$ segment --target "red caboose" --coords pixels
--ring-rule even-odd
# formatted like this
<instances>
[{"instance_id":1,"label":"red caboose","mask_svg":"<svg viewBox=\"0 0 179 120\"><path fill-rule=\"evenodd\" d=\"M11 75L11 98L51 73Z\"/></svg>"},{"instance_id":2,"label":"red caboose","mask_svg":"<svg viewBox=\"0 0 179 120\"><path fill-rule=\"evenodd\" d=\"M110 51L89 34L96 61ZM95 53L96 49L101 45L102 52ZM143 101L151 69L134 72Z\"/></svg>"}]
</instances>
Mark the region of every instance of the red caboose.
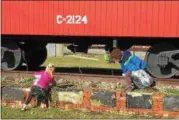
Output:
<instances>
[{"instance_id":1,"label":"red caboose","mask_svg":"<svg viewBox=\"0 0 179 120\"><path fill-rule=\"evenodd\" d=\"M84 51L92 44L105 44L107 48L118 47L123 50L129 48L133 45L150 45L152 46L148 51L146 55L146 60L148 64L148 69L151 74L156 77L168 78L176 74L179 69L179 5L179 1L150 1L146 0L140 1L107 1L95 1L91 0L69 1L65 0L55 1L47 0L43 1L39 0L37 1L33 0L29 1L3 0L2 5L2 70L12 70L17 68L25 60L29 66L38 66L44 62L47 52L45 47L47 43L72 43L82 47ZM34 61L34 57L38 60L39 61Z\"/></svg>"}]
</instances>

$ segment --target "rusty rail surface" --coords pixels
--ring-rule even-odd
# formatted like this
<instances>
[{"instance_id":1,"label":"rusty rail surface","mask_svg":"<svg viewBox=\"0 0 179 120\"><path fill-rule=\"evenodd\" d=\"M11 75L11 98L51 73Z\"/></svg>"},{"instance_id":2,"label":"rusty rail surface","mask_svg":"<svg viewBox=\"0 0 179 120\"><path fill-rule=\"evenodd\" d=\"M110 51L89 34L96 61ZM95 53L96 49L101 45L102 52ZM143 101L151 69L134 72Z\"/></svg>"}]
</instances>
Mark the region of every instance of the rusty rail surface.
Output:
<instances>
[{"instance_id":1,"label":"rusty rail surface","mask_svg":"<svg viewBox=\"0 0 179 120\"><path fill-rule=\"evenodd\" d=\"M56 80L63 79L70 81L74 81L75 79L75 81L79 80L88 81L96 81L113 82L125 82L125 77L121 76L111 75L103 75L87 74L81 74L65 73L55 73L54 75ZM33 73L35 72L29 71L1 71L1 79L4 78L8 79L9 80L16 80L20 79L18 80L25 78L33 77ZM160 79L156 78L158 79L155 78L156 84L156 86L164 85L169 86L169 85L174 86L179 86L179 78L164 79Z\"/></svg>"}]
</instances>

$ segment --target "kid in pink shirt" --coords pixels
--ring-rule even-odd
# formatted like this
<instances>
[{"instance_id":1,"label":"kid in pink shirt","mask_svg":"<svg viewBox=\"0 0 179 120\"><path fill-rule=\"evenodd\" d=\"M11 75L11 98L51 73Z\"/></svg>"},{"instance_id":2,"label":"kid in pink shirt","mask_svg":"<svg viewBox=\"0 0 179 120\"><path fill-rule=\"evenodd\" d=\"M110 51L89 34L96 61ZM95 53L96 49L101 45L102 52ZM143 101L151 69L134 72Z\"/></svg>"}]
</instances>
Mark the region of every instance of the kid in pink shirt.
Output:
<instances>
[{"instance_id":1,"label":"kid in pink shirt","mask_svg":"<svg viewBox=\"0 0 179 120\"><path fill-rule=\"evenodd\" d=\"M45 71L35 72L35 77L36 79L31 88L29 95L27 99L23 105L22 110L24 111L26 108L28 104L29 104L33 97L37 97L35 98L39 101L38 102L42 103L42 108L48 107L45 105L48 104L48 94L49 90L47 89L50 89L49 86L50 83L54 85L56 84L56 81L54 79L53 73L55 69L55 67L51 64L49 64L46 68L46 70Z\"/></svg>"}]
</instances>

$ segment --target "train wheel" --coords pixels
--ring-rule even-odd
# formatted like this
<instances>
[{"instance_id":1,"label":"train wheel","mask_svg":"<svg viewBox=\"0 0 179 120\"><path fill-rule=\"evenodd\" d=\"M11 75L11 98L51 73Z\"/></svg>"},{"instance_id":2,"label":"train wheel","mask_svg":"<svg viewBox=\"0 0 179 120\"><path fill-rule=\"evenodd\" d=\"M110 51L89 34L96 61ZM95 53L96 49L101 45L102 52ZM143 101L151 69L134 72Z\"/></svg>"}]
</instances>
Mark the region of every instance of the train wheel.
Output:
<instances>
[{"instance_id":1,"label":"train wheel","mask_svg":"<svg viewBox=\"0 0 179 120\"><path fill-rule=\"evenodd\" d=\"M7 71L13 70L17 68L21 65L22 59L21 49L19 47L14 41L8 40L4 40L6 41L2 41L1 54L1 69Z\"/></svg>"},{"instance_id":2,"label":"train wheel","mask_svg":"<svg viewBox=\"0 0 179 120\"><path fill-rule=\"evenodd\" d=\"M34 49L33 47L28 49L24 50L24 58L25 56L24 60L27 64L29 68L34 68L38 67L42 64L44 64L42 63L46 60L47 56L47 50L45 46L39 46Z\"/></svg>"},{"instance_id":3,"label":"train wheel","mask_svg":"<svg viewBox=\"0 0 179 120\"><path fill-rule=\"evenodd\" d=\"M165 51L176 50L176 49L173 45L162 43L164 44L159 44L155 45L148 50L145 57L145 61L146 61L148 65L147 69L149 73L155 77L160 78L169 78L173 76L177 73L177 71L173 64L169 63L164 67L160 66L158 63L158 57L159 53Z\"/></svg>"}]
</instances>

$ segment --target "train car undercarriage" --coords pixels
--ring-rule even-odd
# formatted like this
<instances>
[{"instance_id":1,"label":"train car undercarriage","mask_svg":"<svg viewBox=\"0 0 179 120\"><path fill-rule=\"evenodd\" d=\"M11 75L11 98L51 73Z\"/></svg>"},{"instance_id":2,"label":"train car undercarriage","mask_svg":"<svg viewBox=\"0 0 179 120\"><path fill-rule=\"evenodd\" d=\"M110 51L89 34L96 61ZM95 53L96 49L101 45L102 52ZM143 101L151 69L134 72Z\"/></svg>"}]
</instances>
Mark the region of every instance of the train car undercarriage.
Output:
<instances>
[{"instance_id":1,"label":"train car undercarriage","mask_svg":"<svg viewBox=\"0 0 179 120\"><path fill-rule=\"evenodd\" d=\"M47 41L43 42L35 42L17 41L11 40L7 39L9 40L2 40L1 53L1 69L5 71L15 70L16 69L21 66L22 66L22 63L26 63L29 68L34 68L39 66L46 60L47 56L47 51L46 46L48 42ZM146 61L148 65L147 69L149 73L153 76L157 78L170 78L178 74L179 70L179 47L169 43L153 43L151 47L146 53L145 60ZM78 45L86 51L91 44L93 44L93 41L90 41L90 43L83 46L83 43L78 42ZM108 45L108 43L114 47L114 43L117 44L113 41L114 42L109 41L111 42L104 43L104 44ZM122 48L124 51L123 47L126 45L122 44L118 44L117 47ZM133 45L137 45L137 43L133 43L129 46ZM68 42L71 43L71 42L72 41ZM120 42L123 43L125 42Z\"/></svg>"},{"instance_id":2,"label":"train car undercarriage","mask_svg":"<svg viewBox=\"0 0 179 120\"><path fill-rule=\"evenodd\" d=\"M177 74L179 69L179 49L175 48L173 45L164 43L160 43L162 44L157 44L151 47L147 52L145 57L145 61L146 61L148 65L147 69L149 73L158 78L169 78Z\"/></svg>"}]
</instances>

